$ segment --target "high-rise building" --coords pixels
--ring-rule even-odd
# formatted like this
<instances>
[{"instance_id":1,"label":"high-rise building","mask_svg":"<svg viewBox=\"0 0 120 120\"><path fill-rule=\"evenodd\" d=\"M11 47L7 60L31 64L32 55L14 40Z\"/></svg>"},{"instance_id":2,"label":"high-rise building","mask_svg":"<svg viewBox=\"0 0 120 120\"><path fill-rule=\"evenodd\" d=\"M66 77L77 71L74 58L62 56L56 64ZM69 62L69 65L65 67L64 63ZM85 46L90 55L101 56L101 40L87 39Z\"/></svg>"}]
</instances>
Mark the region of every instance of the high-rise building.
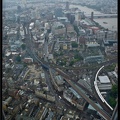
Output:
<instances>
[{"instance_id":1,"label":"high-rise building","mask_svg":"<svg viewBox=\"0 0 120 120\"><path fill-rule=\"evenodd\" d=\"M94 12L91 12L91 19L93 22L93 18Z\"/></svg>"},{"instance_id":2,"label":"high-rise building","mask_svg":"<svg viewBox=\"0 0 120 120\"><path fill-rule=\"evenodd\" d=\"M69 10L69 2L66 2L66 10Z\"/></svg>"},{"instance_id":3,"label":"high-rise building","mask_svg":"<svg viewBox=\"0 0 120 120\"><path fill-rule=\"evenodd\" d=\"M81 18L81 14L80 13L82 12L78 12L76 13L75 14L75 22L78 26L80 24Z\"/></svg>"},{"instance_id":4,"label":"high-rise building","mask_svg":"<svg viewBox=\"0 0 120 120\"><path fill-rule=\"evenodd\" d=\"M55 9L54 14L55 12L55 17L62 17L63 15L62 8L59 8Z\"/></svg>"},{"instance_id":5,"label":"high-rise building","mask_svg":"<svg viewBox=\"0 0 120 120\"><path fill-rule=\"evenodd\" d=\"M17 8L17 12L20 13L22 11L21 6L18 5Z\"/></svg>"},{"instance_id":6,"label":"high-rise building","mask_svg":"<svg viewBox=\"0 0 120 120\"><path fill-rule=\"evenodd\" d=\"M73 23L75 19L75 15L68 12L64 15L67 17L71 24L73 24Z\"/></svg>"}]
</instances>

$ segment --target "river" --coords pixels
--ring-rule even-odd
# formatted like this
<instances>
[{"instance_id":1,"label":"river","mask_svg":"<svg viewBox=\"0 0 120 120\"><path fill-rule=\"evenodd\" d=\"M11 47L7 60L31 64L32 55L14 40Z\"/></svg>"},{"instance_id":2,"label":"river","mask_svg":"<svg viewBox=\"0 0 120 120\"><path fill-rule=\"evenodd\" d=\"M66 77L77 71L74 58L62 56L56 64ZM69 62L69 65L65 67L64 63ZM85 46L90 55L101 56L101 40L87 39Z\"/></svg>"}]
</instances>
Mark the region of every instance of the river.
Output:
<instances>
[{"instance_id":1,"label":"river","mask_svg":"<svg viewBox=\"0 0 120 120\"><path fill-rule=\"evenodd\" d=\"M99 24L105 28L108 28L110 30L117 31L118 27L118 24L117 17L115 18L97 18L93 20L99 23ZM89 8L85 6L77 5L70 5L70 8L75 8L75 7L79 8L82 12L84 12L85 15L90 14L92 13L90 12L94 12L94 14L101 14L101 15L105 13L102 13L93 9ZM106 24L102 23L104 22L108 23Z\"/></svg>"}]
</instances>

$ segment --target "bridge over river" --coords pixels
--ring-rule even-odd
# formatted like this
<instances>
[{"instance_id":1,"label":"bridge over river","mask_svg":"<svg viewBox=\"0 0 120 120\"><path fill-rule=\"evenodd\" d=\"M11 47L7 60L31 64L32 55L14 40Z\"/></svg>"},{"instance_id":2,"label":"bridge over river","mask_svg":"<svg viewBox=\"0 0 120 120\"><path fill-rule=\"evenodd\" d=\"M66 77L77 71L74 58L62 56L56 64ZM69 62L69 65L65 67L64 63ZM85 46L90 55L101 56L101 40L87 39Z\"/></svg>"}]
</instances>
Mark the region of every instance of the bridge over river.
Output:
<instances>
[{"instance_id":1,"label":"bridge over river","mask_svg":"<svg viewBox=\"0 0 120 120\"><path fill-rule=\"evenodd\" d=\"M117 18L118 15L116 14L94 14L93 12L93 18ZM91 14L85 14L86 17L91 18Z\"/></svg>"}]
</instances>

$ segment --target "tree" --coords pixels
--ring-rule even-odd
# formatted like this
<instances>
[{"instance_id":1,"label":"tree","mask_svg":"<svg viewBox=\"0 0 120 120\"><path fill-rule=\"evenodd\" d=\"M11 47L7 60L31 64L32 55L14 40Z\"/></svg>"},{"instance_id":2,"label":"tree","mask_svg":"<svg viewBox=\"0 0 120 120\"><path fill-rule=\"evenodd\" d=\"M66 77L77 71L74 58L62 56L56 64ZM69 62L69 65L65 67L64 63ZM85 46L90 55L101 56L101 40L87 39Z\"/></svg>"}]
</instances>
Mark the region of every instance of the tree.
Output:
<instances>
[{"instance_id":1,"label":"tree","mask_svg":"<svg viewBox=\"0 0 120 120\"><path fill-rule=\"evenodd\" d=\"M17 63L18 62L21 62L21 57L18 55L16 58Z\"/></svg>"},{"instance_id":2,"label":"tree","mask_svg":"<svg viewBox=\"0 0 120 120\"><path fill-rule=\"evenodd\" d=\"M118 85L113 85L111 90L108 95L109 95L108 99L108 103L114 108L116 104L116 99L118 95Z\"/></svg>"},{"instance_id":3,"label":"tree","mask_svg":"<svg viewBox=\"0 0 120 120\"><path fill-rule=\"evenodd\" d=\"M66 61L64 60L62 61L61 62L60 60L59 65L64 66L62 65L66 65Z\"/></svg>"},{"instance_id":4,"label":"tree","mask_svg":"<svg viewBox=\"0 0 120 120\"><path fill-rule=\"evenodd\" d=\"M62 56L63 54L62 50L59 55Z\"/></svg>"},{"instance_id":5,"label":"tree","mask_svg":"<svg viewBox=\"0 0 120 120\"><path fill-rule=\"evenodd\" d=\"M109 65L106 69L108 71L114 71L116 64L111 64L113 65Z\"/></svg>"},{"instance_id":6,"label":"tree","mask_svg":"<svg viewBox=\"0 0 120 120\"><path fill-rule=\"evenodd\" d=\"M83 57L79 54L75 54L74 57L75 59L79 60L83 60Z\"/></svg>"},{"instance_id":7,"label":"tree","mask_svg":"<svg viewBox=\"0 0 120 120\"><path fill-rule=\"evenodd\" d=\"M118 93L118 85L114 85L112 86L111 95L112 97L116 98Z\"/></svg>"},{"instance_id":8,"label":"tree","mask_svg":"<svg viewBox=\"0 0 120 120\"><path fill-rule=\"evenodd\" d=\"M53 55L56 57L58 57L60 55L57 53L55 51Z\"/></svg>"},{"instance_id":9,"label":"tree","mask_svg":"<svg viewBox=\"0 0 120 120\"><path fill-rule=\"evenodd\" d=\"M77 48L78 46L77 42L72 42L71 44L73 48Z\"/></svg>"},{"instance_id":10,"label":"tree","mask_svg":"<svg viewBox=\"0 0 120 120\"><path fill-rule=\"evenodd\" d=\"M70 61L69 66L72 66L74 63L74 61Z\"/></svg>"},{"instance_id":11,"label":"tree","mask_svg":"<svg viewBox=\"0 0 120 120\"><path fill-rule=\"evenodd\" d=\"M110 106L114 108L116 104L116 102L115 98L111 97L109 99L109 104L112 105Z\"/></svg>"},{"instance_id":12,"label":"tree","mask_svg":"<svg viewBox=\"0 0 120 120\"><path fill-rule=\"evenodd\" d=\"M26 49L26 45L24 44L21 45L22 50L25 50Z\"/></svg>"}]
</instances>

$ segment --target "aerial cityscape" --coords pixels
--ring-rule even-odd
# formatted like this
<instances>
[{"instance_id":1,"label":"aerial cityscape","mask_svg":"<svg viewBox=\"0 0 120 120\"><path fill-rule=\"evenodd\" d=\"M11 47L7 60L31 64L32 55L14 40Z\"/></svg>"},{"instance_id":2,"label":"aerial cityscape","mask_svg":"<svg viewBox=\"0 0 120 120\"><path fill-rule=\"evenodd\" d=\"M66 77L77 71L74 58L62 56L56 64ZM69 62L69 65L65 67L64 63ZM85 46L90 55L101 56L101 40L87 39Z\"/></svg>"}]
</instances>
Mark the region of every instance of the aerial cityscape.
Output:
<instances>
[{"instance_id":1,"label":"aerial cityscape","mask_svg":"<svg viewBox=\"0 0 120 120\"><path fill-rule=\"evenodd\" d=\"M118 46L118 38L117 7L118 5L117 0L20 0L3 0L2 11L2 120L118 120Z\"/></svg>"}]
</instances>

